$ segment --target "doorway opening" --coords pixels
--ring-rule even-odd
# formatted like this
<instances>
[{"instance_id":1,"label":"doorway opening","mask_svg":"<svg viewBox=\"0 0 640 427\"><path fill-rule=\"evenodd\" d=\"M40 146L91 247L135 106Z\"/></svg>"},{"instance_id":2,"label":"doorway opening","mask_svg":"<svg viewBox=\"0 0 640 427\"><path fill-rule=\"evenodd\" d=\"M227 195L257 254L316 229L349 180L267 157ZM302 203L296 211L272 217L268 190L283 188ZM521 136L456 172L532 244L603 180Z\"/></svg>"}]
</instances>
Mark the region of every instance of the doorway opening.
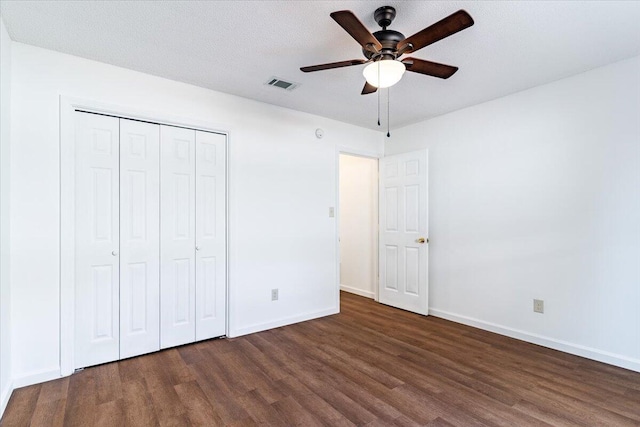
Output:
<instances>
[{"instance_id":1,"label":"doorway opening","mask_svg":"<svg viewBox=\"0 0 640 427\"><path fill-rule=\"evenodd\" d=\"M340 257L339 268L340 290L373 299L377 301L378 285L378 159L350 154L339 153L339 251Z\"/></svg>"}]
</instances>

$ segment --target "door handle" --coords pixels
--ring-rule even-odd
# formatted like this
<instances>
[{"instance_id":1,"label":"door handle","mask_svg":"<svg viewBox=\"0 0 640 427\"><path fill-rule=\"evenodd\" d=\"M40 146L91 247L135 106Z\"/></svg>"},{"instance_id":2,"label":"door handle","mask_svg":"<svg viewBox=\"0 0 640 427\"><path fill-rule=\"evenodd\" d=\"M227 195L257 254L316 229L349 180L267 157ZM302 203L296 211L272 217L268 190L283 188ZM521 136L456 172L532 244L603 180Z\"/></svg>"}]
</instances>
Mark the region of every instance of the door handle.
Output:
<instances>
[{"instance_id":1,"label":"door handle","mask_svg":"<svg viewBox=\"0 0 640 427\"><path fill-rule=\"evenodd\" d=\"M117 256L118 254L118 252L114 250L114 251L111 252L112 256Z\"/></svg>"},{"instance_id":2,"label":"door handle","mask_svg":"<svg viewBox=\"0 0 640 427\"><path fill-rule=\"evenodd\" d=\"M419 244L429 243L429 239L428 238L426 239L421 237L416 240Z\"/></svg>"},{"instance_id":3,"label":"door handle","mask_svg":"<svg viewBox=\"0 0 640 427\"><path fill-rule=\"evenodd\" d=\"M200 250L200 246L195 246L195 250L198 251Z\"/></svg>"}]
</instances>

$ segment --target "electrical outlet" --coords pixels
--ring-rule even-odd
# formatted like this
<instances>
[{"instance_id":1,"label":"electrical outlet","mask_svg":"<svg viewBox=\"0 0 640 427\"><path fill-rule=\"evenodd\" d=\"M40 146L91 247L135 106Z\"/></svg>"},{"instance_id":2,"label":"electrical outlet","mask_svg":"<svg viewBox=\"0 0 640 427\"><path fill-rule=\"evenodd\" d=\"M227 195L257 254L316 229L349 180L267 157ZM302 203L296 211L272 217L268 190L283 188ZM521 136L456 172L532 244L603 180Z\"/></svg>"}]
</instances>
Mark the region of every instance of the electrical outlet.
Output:
<instances>
[{"instance_id":1,"label":"electrical outlet","mask_svg":"<svg viewBox=\"0 0 640 427\"><path fill-rule=\"evenodd\" d=\"M535 299L533 301L533 311L537 313L544 313L544 302L543 300Z\"/></svg>"},{"instance_id":2,"label":"electrical outlet","mask_svg":"<svg viewBox=\"0 0 640 427\"><path fill-rule=\"evenodd\" d=\"M278 289L272 289L271 292L271 300L274 301L278 300Z\"/></svg>"},{"instance_id":3,"label":"electrical outlet","mask_svg":"<svg viewBox=\"0 0 640 427\"><path fill-rule=\"evenodd\" d=\"M329 207L329 217L331 218L335 217L335 211L334 207Z\"/></svg>"}]
</instances>

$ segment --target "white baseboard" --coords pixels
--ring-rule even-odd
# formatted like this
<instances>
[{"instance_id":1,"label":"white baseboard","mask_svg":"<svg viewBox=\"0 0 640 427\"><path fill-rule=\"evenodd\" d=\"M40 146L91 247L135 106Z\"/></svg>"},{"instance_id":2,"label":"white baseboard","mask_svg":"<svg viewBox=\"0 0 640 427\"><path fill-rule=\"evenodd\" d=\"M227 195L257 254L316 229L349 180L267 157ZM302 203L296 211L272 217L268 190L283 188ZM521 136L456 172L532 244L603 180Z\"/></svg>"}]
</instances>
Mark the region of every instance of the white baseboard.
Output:
<instances>
[{"instance_id":1,"label":"white baseboard","mask_svg":"<svg viewBox=\"0 0 640 427\"><path fill-rule=\"evenodd\" d=\"M1 419L13 391L13 385L11 381L9 381L5 388L0 392L0 419Z\"/></svg>"},{"instance_id":2,"label":"white baseboard","mask_svg":"<svg viewBox=\"0 0 640 427\"><path fill-rule=\"evenodd\" d=\"M301 322L339 313L339 308L328 309L319 311L285 318L270 322L251 325L246 327L234 329L229 331L229 337L231 338L271 329L292 324Z\"/></svg>"},{"instance_id":3,"label":"white baseboard","mask_svg":"<svg viewBox=\"0 0 640 427\"><path fill-rule=\"evenodd\" d=\"M429 310L430 315L495 333L571 354L587 358L634 371L640 372L640 359L631 358L626 356L592 348L523 331L473 318L431 308Z\"/></svg>"},{"instance_id":4,"label":"white baseboard","mask_svg":"<svg viewBox=\"0 0 640 427\"><path fill-rule=\"evenodd\" d=\"M344 285L340 284L340 290L343 291L351 293L372 299L376 298L374 292L367 291L356 288L351 287Z\"/></svg>"},{"instance_id":5,"label":"white baseboard","mask_svg":"<svg viewBox=\"0 0 640 427\"><path fill-rule=\"evenodd\" d=\"M43 370L32 373L18 377L13 378L13 385L14 389L44 382L56 379L61 378L61 375L59 367L55 369L51 369Z\"/></svg>"}]
</instances>

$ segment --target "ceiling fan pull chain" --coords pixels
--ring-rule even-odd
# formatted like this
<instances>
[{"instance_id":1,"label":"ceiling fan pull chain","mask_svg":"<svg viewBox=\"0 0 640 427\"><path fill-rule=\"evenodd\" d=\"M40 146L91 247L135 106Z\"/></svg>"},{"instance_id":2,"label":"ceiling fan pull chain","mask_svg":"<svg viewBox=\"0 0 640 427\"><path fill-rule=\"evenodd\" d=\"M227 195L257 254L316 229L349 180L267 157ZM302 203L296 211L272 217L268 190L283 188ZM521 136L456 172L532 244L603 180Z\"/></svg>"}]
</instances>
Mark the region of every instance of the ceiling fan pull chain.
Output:
<instances>
[{"instance_id":1,"label":"ceiling fan pull chain","mask_svg":"<svg viewBox=\"0 0 640 427\"><path fill-rule=\"evenodd\" d=\"M390 88L387 88L387 129L388 127L387 137L390 137L390 115L389 110L390 112Z\"/></svg>"},{"instance_id":2,"label":"ceiling fan pull chain","mask_svg":"<svg viewBox=\"0 0 640 427\"><path fill-rule=\"evenodd\" d=\"M378 119L377 123L379 127L380 125L380 90L377 90L378 106ZM378 83L380 80L380 68L378 63L378 79Z\"/></svg>"}]
</instances>

